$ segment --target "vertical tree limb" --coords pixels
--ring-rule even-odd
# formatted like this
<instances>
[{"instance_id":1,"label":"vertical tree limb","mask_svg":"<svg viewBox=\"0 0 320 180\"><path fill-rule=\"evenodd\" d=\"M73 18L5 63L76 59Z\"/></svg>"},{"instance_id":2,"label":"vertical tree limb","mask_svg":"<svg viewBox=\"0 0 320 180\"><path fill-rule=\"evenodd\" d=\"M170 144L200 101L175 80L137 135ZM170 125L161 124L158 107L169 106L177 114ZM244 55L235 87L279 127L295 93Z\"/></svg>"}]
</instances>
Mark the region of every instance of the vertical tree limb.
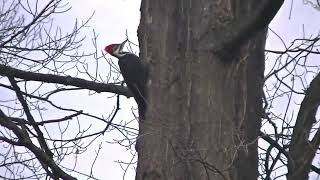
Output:
<instances>
[{"instance_id":1,"label":"vertical tree limb","mask_svg":"<svg viewBox=\"0 0 320 180\"><path fill-rule=\"evenodd\" d=\"M294 128L292 137L289 148L289 156L290 158L288 164L288 180L303 179L308 179L309 170L312 165L312 161L318 148L320 144L320 133L319 129L310 142L309 138L313 124L317 122L315 118L320 102L320 74L318 74L313 80L310 85L302 102L300 108Z\"/></svg>"},{"instance_id":2,"label":"vertical tree limb","mask_svg":"<svg viewBox=\"0 0 320 180\"><path fill-rule=\"evenodd\" d=\"M51 158L53 157L53 153L50 150L44 138L43 134L32 115L29 109L29 107L20 90L19 86L18 86L16 81L15 81L14 77L8 77L9 80L16 93L18 99L22 106L25 113L27 117L28 122L29 121L36 132L37 133L37 137L36 137L41 147L47 155Z\"/></svg>"}]
</instances>

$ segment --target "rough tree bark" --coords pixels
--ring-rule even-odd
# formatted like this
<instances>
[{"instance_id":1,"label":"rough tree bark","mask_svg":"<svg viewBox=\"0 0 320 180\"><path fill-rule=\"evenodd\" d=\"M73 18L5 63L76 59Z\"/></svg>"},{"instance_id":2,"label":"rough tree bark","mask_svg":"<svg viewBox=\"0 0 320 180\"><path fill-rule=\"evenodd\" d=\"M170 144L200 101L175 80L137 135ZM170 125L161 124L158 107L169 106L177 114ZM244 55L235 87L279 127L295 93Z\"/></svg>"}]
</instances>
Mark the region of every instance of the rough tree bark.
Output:
<instances>
[{"instance_id":1,"label":"rough tree bark","mask_svg":"<svg viewBox=\"0 0 320 180\"><path fill-rule=\"evenodd\" d=\"M306 92L306 94L301 104L294 129L289 148L288 159L288 169L287 180L307 179L311 168L314 171L320 170L311 165L315 155L320 144L320 132L319 128L312 138L309 135L313 128L313 124L317 122L316 119L316 115L318 108L320 104L320 74L318 74L313 80L310 85Z\"/></svg>"},{"instance_id":2,"label":"rough tree bark","mask_svg":"<svg viewBox=\"0 0 320 180\"><path fill-rule=\"evenodd\" d=\"M265 1L247 0L243 1L193 0L170 0L156 1L142 0L141 9L141 20L138 33L140 45L140 55L144 62L149 64L150 72L148 104L148 109L146 120L140 123L140 134L138 140L138 150L139 156L136 180L155 180L222 179L245 180L258 179L258 162L257 143L262 106L261 102L264 66L264 48L266 36L265 29L280 7L283 1Z\"/></svg>"}]
</instances>

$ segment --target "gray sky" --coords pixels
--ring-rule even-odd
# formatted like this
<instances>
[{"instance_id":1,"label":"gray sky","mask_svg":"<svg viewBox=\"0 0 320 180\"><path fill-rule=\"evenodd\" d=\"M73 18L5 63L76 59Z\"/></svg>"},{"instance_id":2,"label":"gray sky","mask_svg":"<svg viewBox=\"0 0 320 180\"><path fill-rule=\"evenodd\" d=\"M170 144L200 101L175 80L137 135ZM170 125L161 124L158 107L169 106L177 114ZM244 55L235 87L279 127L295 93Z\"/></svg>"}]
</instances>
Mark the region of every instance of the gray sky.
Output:
<instances>
[{"instance_id":1,"label":"gray sky","mask_svg":"<svg viewBox=\"0 0 320 180\"><path fill-rule=\"evenodd\" d=\"M98 49L103 49L107 44L118 43L124 40L127 29L130 40L138 44L137 35L137 28L139 24L140 12L140 0L68 0L72 8L69 12L54 17L56 23L58 24L66 31L70 30L76 19L80 20L86 20L95 10L95 14L89 24L95 31L99 35L98 40ZM315 19L320 19L320 12L310 7L302 4L303 0L285 1L287 3L282 8L270 26L274 30L289 44L294 38L308 37L320 33L320 21ZM111 145L107 143L103 143L101 152L95 164L93 173L96 178L103 179L118 180L123 178L123 171L116 161L129 161L132 156L125 148L115 144ZM68 102L61 98L56 100L67 106L76 104L88 111L98 114L105 114L113 108L114 100L107 99L107 94L99 94L92 96L88 96L83 92L79 92L65 95L68 96ZM106 135L98 140L83 156L79 156L77 170L86 173L90 172L90 166L93 161L100 142L115 138L120 135L116 133L106 134ZM131 120L133 116L128 116L131 112L131 107L136 106L133 98L129 99L122 97L121 111L116 120ZM271 33L268 34L270 38L267 42L266 48L272 50L283 50L283 46L280 42L278 38ZM135 175L134 169L130 168L125 177L126 180L133 180ZM93 124L93 130L101 130L101 126L105 126L105 123L98 124ZM88 28L85 32L85 36L92 37L92 29ZM90 39L87 39L87 45L84 49L90 51L92 47L90 43ZM276 107L279 112L284 111L280 101ZM85 126L89 126L91 122L84 122ZM289 13L292 5L292 14ZM55 112L50 116L56 116ZM298 102L302 99L297 97ZM312 177L316 180L316 175ZM266 70L269 69L267 64ZM116 59L113 60L117 63Z\"/></svg>"},{"instance_id":2,"label":"gray sky","mask_svg":"<svg viewBox=\"0 0 320 180\"><path fill-rule=\"evenodd\" d=\"M103 50L104 47L109 44L122 42L125 38L125 33L127 29L130 40L138 44L137 37L137 29L140 18L140 0L93 0L89 2L88 0L70 0L69 2L72 7L70 11L55 18L55 21L68 30L71 28L75 19L82 20L86 20L94 11L95 13L89 24L99 36L97 41L99 49ZM123 147L116 144L111 145L104 142L102 148L96 163L95 164L93 172L96 178L103 179L118 180L123 178L123 171L120 166L116 161L122 161L129 162L133 155ZM79 101L83 102L83 109L89 111L93 111L97 114L101 113L107 115L106 109L112 110L115 100L116 99L107 99L105 94L101 95L87 97L85 93L76 94L72 93L73 95L68 97L68 103L72 105ZM100 138L88 151L85 156L79 156L78 163L79 166L78 171L82 171L86 173L90 173L90 166L93 161L95 153L98 148L99 143L107 140L111 140L121 135L115 133L106 134L104 138ZM131 114L131 107L136 106L132 97L128 101L126 97L121 97L121 109L120 114L117 115L117 119L130 120L134 117ZM135 176L135 172L132 166L125 176L125 180L133 180ZM86 36L92 37L92 29L88 29L86 32ZM97 126L93 125L93 130L102 130ZM92 47L89 40L87 43L89 49ZM116 59L113 59L116 64L117 63ZM109 101L110 106L106 105ZM100 124L104 127L106 124Z\"/></svg>"},{"instance_id":3,"label":"gray sky","mask_svg":"<svg viewBox=\"0 0 320 180\"><path fill-rule=\"evenodd\" d=\"M285 1L284 5L271 23L269 27L273 30L286 42L287 48L295 38L307 38L316 37L320 32L320 11L314 8L308 4L303 4L308 0L299 0L295 1L293 0L291 1ZM266 49L271 50L275 50L279 51L286 49L280 39L273 33L269 32L269 37L266 45ZM293 100L288 110L289 114L293 113L293 117L297 116L299 105L304 97L300 95L294 95ZM286 97L281 97L283 98L278 98L274 105L273 112L280 115L281 114L283 115L285 111L287 99ZM311 55L308 59L308 63L313 63L319 65L319 57L313 59ZM319 179L319 176L315 173L310 173L310 180ZM320 168L319 160L319 156L316 156L313 164ZM305 77L309 83L315 75L311 73ZM299 83L297 83L296 90L301 91L303 90L303 86L299 88ZM266 74L271 66L271 64L266 64ZM275 175L279 175L283 173L283 169L279 169L281 170ZM287 179L282 176L281 180ZM272 84L272 79L268 82ZM318 111L318 117L320 117L320 113ZM268 127L265 127L266 130Z\"/></svg>"},{"instance_id":4,"label":"gray sky","mask_svg":"<svg viewBox=\"0 0 320 180\"><path fill-rule=\"evenodd\" d=\"M128 30L129 38L138 44L136 33L139 22L140 10L140 0L120 0L116 1L112 0L92 0L89 4L87 0L78 0L76 1L69 1L73 8L68 14L68 16L62 15L63 17L57 19L57 22L61 22L67 27L75 18L84 20L95 10L95 14L89 25L91 25L99 35L98 42L98 47L102 49L106 45L123 41L125 37L125 31ZM300 38L304 36L308 38L312 35L319 33L320 21L314 21L315 17L319 17L319 12L309 6L303 5L302 0L300 1L287 1L269 27L272 29L284 39L288 45L296 38ZM123 172L117 163L113 162L119 160L129 160L131 155L123 149L125 148L114 145L109 145L105 144L103 148L94 172L97 177L103 179L122 179ZM284 47L279 39L273 34L269 32L269 38L267 42L266 48L272 50L284 50ZM129 103L125 110L121 114L128 114L130 107L135 105L132 100L124 101ZM131 170L125 179L129 180L134 179L134 170ZM89 104L95 104L99 103L103 104L103 102L99 102L99 98L95 99L91 98ZM284 107L281 106L281 100L275 110L276 111L282 112ZM300 102L302 98L296 97L298 102ZM83 161L90 160L89 156ZM86 164L84 164L83 168L87 168ZM268 70L268 64L265 69Z\"/></svg>"}]
</instances>

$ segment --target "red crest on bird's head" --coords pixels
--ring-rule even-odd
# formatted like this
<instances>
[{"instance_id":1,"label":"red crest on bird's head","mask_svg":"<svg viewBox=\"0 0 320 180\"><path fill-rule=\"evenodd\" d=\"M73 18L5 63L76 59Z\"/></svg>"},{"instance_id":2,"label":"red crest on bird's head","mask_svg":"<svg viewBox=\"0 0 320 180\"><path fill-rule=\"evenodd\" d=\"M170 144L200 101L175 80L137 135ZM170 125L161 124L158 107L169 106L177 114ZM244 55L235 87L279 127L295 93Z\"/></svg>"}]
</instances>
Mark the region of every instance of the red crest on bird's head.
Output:
<instances>
[{"instance_id":1,"label":"red crest on bird's head","mask_svg":"<svg viewBox=\"0 0 320 180\"><path fill-rule=\"evenodd\" d=\"M104 50L111 55L118 58L121 57L122 57L127 54L126 52L122 52L122 50L124 46L127 41L126 39L125 41L120 44L111 44L107 46L106 46Z\"/></svg>"},{"instance_id":2,"label":"red crest on bird's head","mask_svg":"<svg viewBox=\"0 0 320 180\"><path fill-rule=\"evenodd\" d=\"M104 50L108 53L111 54L112 54L113 50L113 48L114 44L112 44L107 46L106 46Z\"/></svg>"}]
</instances>

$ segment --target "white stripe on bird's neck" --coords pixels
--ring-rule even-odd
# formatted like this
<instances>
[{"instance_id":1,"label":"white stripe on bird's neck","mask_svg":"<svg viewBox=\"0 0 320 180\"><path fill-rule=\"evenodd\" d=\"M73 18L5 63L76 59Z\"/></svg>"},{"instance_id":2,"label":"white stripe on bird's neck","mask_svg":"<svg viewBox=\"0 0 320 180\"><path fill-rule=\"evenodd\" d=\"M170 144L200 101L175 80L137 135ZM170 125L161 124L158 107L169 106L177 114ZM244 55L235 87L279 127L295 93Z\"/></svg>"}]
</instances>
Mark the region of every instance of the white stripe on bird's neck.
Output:
<instances>
[{"instance_id":1,"label":"white stripe on bird's neck","mask_svg":"<svg viewBox=\"0 0 320 180\"><path fill-rule=\"evenodd\" d=\"M113 50L113 55L118 58L124 57L126 55L131 53L128 52L123 52L121 49L121 45L118 45L114 51Z\"/></svg>"}]
</instances>

